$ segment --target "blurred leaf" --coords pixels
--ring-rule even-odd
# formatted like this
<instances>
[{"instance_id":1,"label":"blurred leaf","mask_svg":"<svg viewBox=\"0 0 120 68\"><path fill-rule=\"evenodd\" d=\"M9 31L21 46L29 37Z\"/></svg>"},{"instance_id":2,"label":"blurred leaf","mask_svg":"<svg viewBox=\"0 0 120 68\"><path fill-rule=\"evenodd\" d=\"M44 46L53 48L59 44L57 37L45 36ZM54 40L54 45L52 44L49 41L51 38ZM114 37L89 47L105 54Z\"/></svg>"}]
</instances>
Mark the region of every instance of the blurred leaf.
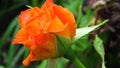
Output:
<instances>
[{"instance_id":1,"label":"blurred leaf","mask_svg":"<svg viewBox=\"0 0 120 68\"><path fill-rule=\"evenodd\" d=\"M14 68L15 67L17 62L24 53L25 49L25 47L21 47L23 48L20 48L16 55L10 64L11 65L6 67L8 68Z\"/></svg>"},{"instance_id":2,"label":"blurred leaf","mask_svg":"<svg viewBox=\"0 0 120 68\"><path fill-rule=\"evenodd\" d=\"M99 33L99 37L103 40L103 43L105 43L109 40L108 39L110 32L109 31L105 31L100 34Z\"/></svg>"},{"instance_id":3,"label":"blurred leaf","mask_svg":"<svg viewBox=\"0 0 120 68\"><path fill-rule=\"evenodd\" d=\"M100 57L99 56L91 46L89 49L80 56L80 59L82 59L82 61L86 67L87 68L97 68L97 67L99 63Z\"/></svg>"},{"instance_id":4,"label":"blurred leaf","mask_svg":"<svg viewBox=\"0 0 120 68\"><path fill-rule=\"evenodd\" d=\"M25 5L30 9L34 8L33 7L29 5Z\"/></svg>"},{"instance_id":5,"label":"blurred leaf","mask_svg":"<svg viewBox=\"0 0 120 68\"><path fill-rule=\"evenodd\" d=\"M83 55L85 51L91 47L91 42L90 44L88 36L90 35L84 35L86 36L82 37L75 42L72 46L72 48L76 54L78 56ZM87 43L86 44L86 42L87 42Z\"/></svg>"},{"instance_id":6,"label":"blurred leaf","mask_svg":"<svg viewBox=\"0 0 120 68\"><path fill-rule=\"evenodd\" d=\"M69 62L69 60L64 58L57 58L56 64L57 62L56 67L57 68L65 68L67 63ZM36 67L39 68L46 68L46 67L48 60L44 60Z\"/></svg>"},{"instance_id":7,"label":"blurred leaf","mask_svg":"<svg viewBox=\"0 0 120 68\"><path fill-rule=\"evenodd\" d=\"M43 60L40 64L40 66L39 64L37 68L46 68L47 62L47 60Z\"/></svg>"},{"instance_id":8,"label":"blurred leaf","mask_svg":"<svg viewBox=\"0 0 120 68\"><path fill-rule=\"evenodd\" d=\"M0 65L0 68L5 68L5 67Z\"/></svg>"},{"instance_id":9,"label":"blurred leaf","mask_svg":"<svg viewBox=\"0 0 120 68\"><path fill-rule=\"evenodd\" d=\"M94 47L98 54L101 56L102 60L102 68L106 68L105 65L104 57L105 55L103 44L103 41L96 35L94 43Z\"/></svg>"},{"instance_id":10,"label":"blurred leaf","mask_svg":"<svg viewBox=\"0 0 120 68\"><path fill-rule=\"evenodd\" d=\"M30 51L27 47L24 52L24 58L26 58L30 52Z\"/></svg>"},{"instance_id":11,"label":"blurred leaf","mask_svg":"<svg viewBox=\"0 0 120 68\"><path fill-rule=\"evenodd\" d=\"M74 57L72 61L76 66L76 68L86 68L86 66L82 64L82 62L76 57Z\"/></svg>"},{"instance_id":12,"label":"blurred leaf","mask_svg":"<svg viewBox=\"0 0 120 68\"><path fill-rule=\"evenodd\" d=\"M3 35L2 39L0 41L0 53L3 46L6 42L8 38L12 32L14 28L16 25L17 23L18 25L17 21L18 23L18 17L16 16L10 23L10 24L7 28L5 33Z\"/></svg>"},{"instance_id":13,"label":"blurred leaf","mask_svg":"<svg viewBox=\"0 0 120 68\"><path fill-rule=\"evenodd\" d=\"M76 29L76 34L74 38L73 37L73 42L74 42L87 34L92 31L101 26L107 22L109 21L107 20L105 20L99 24L95 26L93 26L81 28Z\"/></svg>"},{"instance_id":14,"label":"blurred leaf","mask_svg":"<svg viewBox=\"0 0 120 68\"><path fill-rule=\"evenodd\" d=\"M93 19L95 12L93 11L88 7L86 11L86 14L83 14L82 11L82 7L81 5L78 13L76 22L77 24L77 28L82 27L86 27L90 25L88 24L90 24L92 19Z\"/></svg>"},{"instance_id":15,"label":"blurred leaf","mask_svg":"<svg viewBox=\"0 0 120 68\"><path fill-rule=\"evenodd\" d=\"M25 2L23 2L19 4L15 4L12 6L8 8L1 11L0 13L0 17L2 17L5 13L10 12L16 9L17 9L22 6L26 4L26 2L26 0L25 1Z\"/></svg>"},{"instance_id":16,"label":"blurred leaf","mask_svg":"<svg viewBox=\"0 0 120 68\"><path fill-rule=\"evenodd\" d=\"M73 0L75 1L70 1L69 4L65 4L65 7L71 11L74 15L77 15L77 13L79 9L79 5L82 5L83 0Z\"/></svg>"},{"instance_id":17,"label":"blurred leaf","mask_svg":"<svg viewBox=\"0 0 120 68\"><path fill-rule=\"evenodd\" d=\"M70 61L68 59L62 58L58 58L57 64L57 68L66 68L66 64Z\"/></svg>"},{"instance_id":18,"label":"blurred leaf","mask_svg":"<svg viewBox=\"0 0 120 68\"><path fill-rule=\"evenodd\" d=\"M13 42L11 42L8 52L7 60L8 58L7 62L7 66L10 67L11 67L11 61L13 60L15 53L17 49L17 45L16 48L14 44L11 43ZM18 21L16 27L17 28L15 28L12 39L14 38L20 27L18 23Z\"/></svg>"},{"instance_id":19,"label":"blurred leaf","mask_svg":"<svg viewBox=\"0 0 120 68\"><path fill-rule=\"evenodd\" d=\"M51 58L53 59L48 59L47 66L46 68L56 68L56 66L58 59L56 58Z\"/></svg>"}]
</instances>

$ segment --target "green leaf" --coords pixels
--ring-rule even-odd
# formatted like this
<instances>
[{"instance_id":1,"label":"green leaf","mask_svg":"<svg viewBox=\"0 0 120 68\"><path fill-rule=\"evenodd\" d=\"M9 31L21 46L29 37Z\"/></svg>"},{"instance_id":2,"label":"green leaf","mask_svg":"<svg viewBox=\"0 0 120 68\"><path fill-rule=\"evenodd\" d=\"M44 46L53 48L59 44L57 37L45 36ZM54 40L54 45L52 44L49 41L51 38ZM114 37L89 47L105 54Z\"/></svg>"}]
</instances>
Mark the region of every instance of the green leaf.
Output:
<instances>
[{"instance_id":1,"label":"green leaf","mask_svg":"<svg viewBox=\"0 0 120 68\"><path fill-rule=\"evenodd\" d=\"M104 20L103 22L95 26L87 27L82 28L78 28L76 31L76 35L74 36L73 41L74 42L87 34L92 31L99 27L107 22L108 22L108 20Z\"/></svg>"},{"instance_id":2,"label":"green leaf","mask_svg":"<svg viewBox=\"0 0 120 68\"><path fill-rule=\"evenodd\" d=\"M102 68L106 68L105 65L104 57L105 55L103 44L103 41L96 35L94 43L94 47L98 54L101 56L102 60Z\"/></svg>"}]
</instances>

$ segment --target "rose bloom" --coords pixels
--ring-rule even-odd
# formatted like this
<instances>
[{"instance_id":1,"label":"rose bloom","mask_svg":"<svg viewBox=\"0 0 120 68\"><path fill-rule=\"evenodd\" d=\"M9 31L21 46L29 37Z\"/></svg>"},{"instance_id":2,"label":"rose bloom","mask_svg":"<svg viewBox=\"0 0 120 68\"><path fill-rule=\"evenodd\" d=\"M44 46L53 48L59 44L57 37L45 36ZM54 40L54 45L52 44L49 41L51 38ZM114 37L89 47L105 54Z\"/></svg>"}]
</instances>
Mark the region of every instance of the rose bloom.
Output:
<instances>
[{"instance_id":1,"label":"rose bloom","mask_svg":"<svg viewBox=\"0 0 120 68\"><path fill-rule=\"evenodd\" d=\"M56 44L57 46L56 41L57 43L56 37L53 33L57 34L57 35L61 36L70 40L72 40L73 36L75 35L75 31L76 27L75 20L73 14L65 8L64 8L53 3L53 0L46 0L46 1L42 6L41 8L35 7L31 9L28 9L24 11L22 11L19 17L20 27L20 29L16 35L15 39L13 40L13 44L22 44L27 48L30 50L30 54L28 56L23 62L24 65L27 66L28 66L30 62L38 60L48 59L51 58L58 57L59 55L57 51Z\"/></svg>"}]
</instances>

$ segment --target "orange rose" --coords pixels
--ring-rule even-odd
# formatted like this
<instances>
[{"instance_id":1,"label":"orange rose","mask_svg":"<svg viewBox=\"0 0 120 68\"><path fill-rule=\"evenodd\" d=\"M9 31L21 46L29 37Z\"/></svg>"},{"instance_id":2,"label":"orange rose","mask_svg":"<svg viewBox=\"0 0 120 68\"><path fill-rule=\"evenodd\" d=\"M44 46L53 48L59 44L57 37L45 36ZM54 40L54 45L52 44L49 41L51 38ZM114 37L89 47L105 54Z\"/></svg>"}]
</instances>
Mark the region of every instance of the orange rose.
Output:
<instances>
[{"instance_id":1,"label":"orange rose","mask_svg":"<svg viewBox=\"0 0 120 68\"><path fill-rule=\"evenodd\" d=\"M66 38L71 40L75 33L76 26L74 17L72 13L66 9L53 3L53 1L51 0L46 0L46 1L42 7L40 8L36 7L31 9L28 9L24 11L22 11L19 17L19 20L21 28L18 32L14 40L13 39L13 44L22 44L30 50L30 54L28 56L23 62L24 65L28 66L31 61L41 60L44 59L53 58L59 56L59 55L56 49L56 36L53 34L51 33L54 33L58 35Z\"/></svg>"}]
</instances>

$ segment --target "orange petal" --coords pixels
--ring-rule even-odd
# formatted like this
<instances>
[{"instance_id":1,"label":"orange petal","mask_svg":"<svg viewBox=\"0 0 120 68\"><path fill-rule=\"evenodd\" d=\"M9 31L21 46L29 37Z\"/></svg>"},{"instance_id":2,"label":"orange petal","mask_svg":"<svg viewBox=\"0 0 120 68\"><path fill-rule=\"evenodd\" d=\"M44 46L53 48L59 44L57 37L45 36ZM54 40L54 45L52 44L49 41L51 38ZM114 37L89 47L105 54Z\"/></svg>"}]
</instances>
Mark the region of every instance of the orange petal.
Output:
<instances>
[{"instance_id":1,"label":"orange petal","mask_svg":"<svg viewBox=\"0 0 120 68\"><path fill-rule=\"evenodd\" d=\"M49 32L60 32L64 30L66 26L64 25L60 19L56 16L54 16L51 20L51 22L48 29Z\"/></svg>"},{"instance_id":2,"label":"orange petal","mask_svg":"<svg viewBox=\"0 0 120 68\"><path fill-rule=\"evenodd\" d=\"M74 36L75 34L76 25L75 24L75 20L73 14L65 8L64 8L60 6L54 5L53 8L54 13L58 16L58 17L64 24L68 23L69 24L69 28L71 32L71 35Z\"/></svg>"},{"instance_id":3,"label":"orange petal","mask_svg":"<svg viewBox=\"0 0 120 68\"><path fill-rule=\"evenodd\" d=\"M41 18L37 17L36 18L32 20L24 27L29 36L33 37L34 36L39 34L41 29L41 26L39 25L40 19Z\"/></svg>"},{"instance_id":4,"label":"orange petal","mask_svg":"<svg viewBox=\"0 0 120 68\"><path fill-rule=\"evenodd\" d=\"M22 44L24 41L28 39L28 34L27 34L25 29L23 28L21 29L20 29L16 35L16 36L12 43L15 44Z\"/></svg>"},{"instance_id":5,"label":"orange petal","mask_svg":"<svg viewBox=\"0 0 120 68\"><path fill-rule=\"evenodd\" d=\"M70 30L68 24L66 24L66 29L65 27L64 31L56 33L58 34L58 35L68 39L71 40L72 39Z\"/></svg>"},{"instance_id":6,"label":"orange petal","mask_svg":"<svg viewBox=\"0 0 120 68\"><path fill-rule=\"evenodd\" d=\"M42 5L41 9L45 9L43 10L50 8L53 4L54 6L53 0L46 0L44 4Z\"/></svg>"},{"instance_id":7,"label":"orange petal","mask_svg":"<svg viewBox=\"0 0 120 68\"><path fill-rule=\"evenodd\" d=\"M25 66L29 66L30 62L28 58L27 58L25 59L24 59L23 63Z\"/></svg>"},{"instance_id":8,"label":"orange petal","mask_svg":"<svg viewBox=\"0 0 120 68\"><path fill-rule=\"evenodd\" d=\"M39 19L37 16L36 18L30 21L27 25L20 29L15 38L15 40L13 40L13 44L23 44L23 42L27 44L26 41L30 40L35 36L33 35L38 35L40 32Z\"/></svg>"},{"instance_id":9,"label":"orange petal","mask_svg":"<svg viewBox=\"0 0 120 68\"><path fill-rule=\"evenodd\" d=\"M27 66L27 64L28 66L30 62L33 61L45 59L56 57L57 57L56 44L56 40L55 42L56 39L54 35L52 34L47 34L43 35L47 38L45 38L46 40L46 42L42 44L37 44L31 45L30 53L28 57L23 61L23 64ZM43 39L41 38L38 39L40 40L36 39L37 41L41 41Z\"/></svg>"},{"instance_id":10,"label":"orange petal","mask_svg":"<svg viewBox=\"0 0 120 68\"><path fill-rule=\"evenodd\" d=\"M33 57L33 53L31 51L30 53L26 59L24 59L23 63L25 66L29 66L30 63Z\"/></svg>"},{"instance_id":11,"label":"orange petal","mask_svg":"<svg viewBox=\"0 0 120 68\"><path fill-rule=\"evenodd\" d=\"M20 26L22 27L26 25L26 24L37 16L39 15L40 9L38 7L34 7L36 8L29 9L21 12L20 16L19 17Z\"/></svg>"}]
</instances>

